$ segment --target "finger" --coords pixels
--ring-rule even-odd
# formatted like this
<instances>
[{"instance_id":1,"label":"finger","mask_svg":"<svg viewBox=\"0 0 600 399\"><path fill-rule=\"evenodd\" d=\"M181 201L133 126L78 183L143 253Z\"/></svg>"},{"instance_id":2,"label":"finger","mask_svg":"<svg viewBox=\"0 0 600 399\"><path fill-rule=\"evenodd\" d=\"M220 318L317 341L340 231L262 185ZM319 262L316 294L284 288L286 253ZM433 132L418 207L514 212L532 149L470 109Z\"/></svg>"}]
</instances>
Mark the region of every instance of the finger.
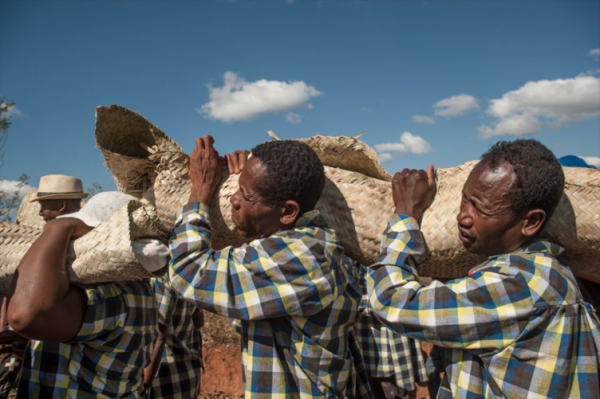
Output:
<instances>
[{"instance_id":1,"label":"finger","mask_svg":"<svg viewBox=\"0 0 600 399\"><path fill-rule=\"evenodd\" d=\"M241 151L238 158L238 171L241 173L245 165L248 155L248 151L246 150L242 151Z\"/></svg>"},{"instance_id":2,"label":"finger","mask_svg":"<svg viewBox=\"0 0 600 399\"><path fill-rule=\"evenodd\" d=\"M434 165L432 164L430 164L427 170L427 176L428 182L430 186L434 186L435 184L435 172Z\"/></svg>"},{"instance_id":3,"label":"finger","mask_svg":"<svg viewBox=\"0 0 600 399\"><path fill-rule=\"evenodd\" d=\"M199 137L200 138L196 138L195 143L196 141L196 149L199 150L203 149L204 147L204 143L203 139Z\"/></svg>"},{"instance_id":4,"label":"finger","mask_svg":"<svg viewBox=\"0 0 600 399\"><path fill-rule=\"evenodd\" d=\"M225 155L227 163L228 172L231 174L233 174L235 173L235 169L234 160L232 154L227 153Z\"/></svg>"}]
</instances>

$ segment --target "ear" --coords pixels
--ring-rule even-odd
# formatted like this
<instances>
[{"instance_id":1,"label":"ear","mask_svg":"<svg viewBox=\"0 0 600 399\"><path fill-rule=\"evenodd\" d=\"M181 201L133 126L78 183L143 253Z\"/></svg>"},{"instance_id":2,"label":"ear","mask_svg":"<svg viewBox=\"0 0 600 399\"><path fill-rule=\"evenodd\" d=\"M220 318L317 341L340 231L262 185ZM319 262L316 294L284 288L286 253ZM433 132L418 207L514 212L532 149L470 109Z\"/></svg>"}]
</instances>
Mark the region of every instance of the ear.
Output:
<instances>
[{"instance_id":1,"label":"ear","mask_svg":"<svg viewBox=\"0 0 600 399\"><path fill-rule=\"evenodd\" d=\"M59 212L64 212L67 208L67 201L65 200L59 200L61 201L61 205L59 209Z\"/></svg>"},{"instance_id":2,"label":"ear","mask_svg":"<svg viewBox=\"0 0 600 399\"><path fill-rule=\"evenodd\" d=\"M280 221L282 225L289 226L293 226L300 215L300 205L296 201L292 200L286 200L282 209L282 213L280 217Z\"/></svg>"},{"instance_id":3,"label":"ear","mask_svg":"<svg viewBox=\"0 0 600 399\"><path fill-rule=\"evenodd\" d=\"M522 234L527 237L532 237L538 233L541 229L543 225L546 218L546 212L541 209L534 209L527 212L522 229Z\"/></svg>"}]
</instances>

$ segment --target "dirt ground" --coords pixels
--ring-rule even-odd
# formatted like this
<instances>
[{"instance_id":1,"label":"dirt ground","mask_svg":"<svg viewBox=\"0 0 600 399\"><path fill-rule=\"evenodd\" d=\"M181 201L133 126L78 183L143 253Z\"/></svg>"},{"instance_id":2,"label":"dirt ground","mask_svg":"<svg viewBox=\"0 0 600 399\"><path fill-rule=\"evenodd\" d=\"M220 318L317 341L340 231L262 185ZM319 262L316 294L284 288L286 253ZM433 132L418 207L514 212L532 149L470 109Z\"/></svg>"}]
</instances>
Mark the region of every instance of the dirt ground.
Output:
<instances>
[{"instance_id":1,"label":"dirt ground","mask_svg":"<svg viewBox=\"0 0 600 399\"><path fill-rule=\"evenodd\" d=\"M200 399L237 399L243 397L243 393L240 336L235 330L228 319L205 311L205 323L202 329L204 370L202 375Z\"/></svg>"}]
</instances>

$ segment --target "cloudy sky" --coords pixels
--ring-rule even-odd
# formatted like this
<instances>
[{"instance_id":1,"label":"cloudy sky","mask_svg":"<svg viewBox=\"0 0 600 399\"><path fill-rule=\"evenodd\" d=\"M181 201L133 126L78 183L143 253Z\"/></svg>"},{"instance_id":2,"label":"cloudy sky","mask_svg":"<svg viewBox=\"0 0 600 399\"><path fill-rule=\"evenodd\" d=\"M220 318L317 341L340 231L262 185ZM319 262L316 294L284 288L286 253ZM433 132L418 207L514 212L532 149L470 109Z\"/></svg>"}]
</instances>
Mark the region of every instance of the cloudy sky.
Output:
<instances>
[{"instance_id":1,"label":"cloudy sky","mask_svg":"<svg viewBox=\"0 0 600 399\"><path fill-rule=\"evenodd\" d=\"M281 138L300 138L317 134L354 136L364 129L362 140L376 149L385 168L392 173L406 167L423 169L432 162L438 167L450 167L479 157L494 141L536 137L559 156L574 154L600 166L600 1L352 1L306 0L234 1L13 1L1 0L0 5L0 97L15 101L0 177L7 179L1 187L9 189L22 173L27 173L35 187L43 174L57 173L81 176L87 188L95 182L111 190L115 186L94 143L94 106L118 104L139 112L162 129L189 152L196 136L212 134L221 153L250 148L268 139L267 130L272 130Z\"/></svg>"}]
</instances>

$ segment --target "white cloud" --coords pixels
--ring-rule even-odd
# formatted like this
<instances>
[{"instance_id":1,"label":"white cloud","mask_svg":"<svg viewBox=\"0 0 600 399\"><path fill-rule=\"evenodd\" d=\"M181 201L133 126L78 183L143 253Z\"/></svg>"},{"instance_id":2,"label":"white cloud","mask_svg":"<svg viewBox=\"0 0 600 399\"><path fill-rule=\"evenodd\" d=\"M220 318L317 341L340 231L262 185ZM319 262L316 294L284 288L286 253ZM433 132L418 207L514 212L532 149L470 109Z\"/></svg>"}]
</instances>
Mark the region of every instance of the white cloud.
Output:
<instances>
[{"instance_id":1,"label":"white cloud","mask_svg":"<svg viewBox=\"0 0 600 399\"><path fill-rule=\"evenodd\" d=\"M4 111L4 116L9 118L13 116L23 116L23 114L15 105L11 105L13 106L8 107L6 111L5 113ZM1 104L0 102L0 106L4 106L7 104L3 102Z\"/></svg>"},{"instance_id":2,"label":"white cloud","mask_svg":"<svg viewBox=\"0 0 600 399\"><path fill-rule=\"evenodd\" d=\"M588 55L595 59L595 60L599 60L600 58L600 48L595 48L597 49L593 49L588 52Z\"/></svg>"},{"instance_id":3,"label":"white cloud","mask_svg":"<svg viewBox=\"0 0 600 399\"><path fill-rule=\"evenodd\" d=\"M302 119L301 115L292 112L288 112L286 116L286 120L290 123L299 123L303 120Z\"/></svg>"},{"instance_id":4,"label":"white cloud","mask_svg":"<svg viewBox=\"0 0 600 399\"><path fill-rule=\"evenodd\" d=\"M417 123L430 124L434 124L435 122L435 121L432 117L419 115L415 115L411 118Z\"/></svg>"},{"instance_id":5,"label":"white cloud","mask_svg":"<svg viewBox=\"0 0 600 399\"><path fill-rule=\"evenodd\" d=\"M392 143L387 143L377 144L374 146L378 154L380 161L384 162L407 153L422 154L427 153L432 151L432 148L428 142L418 135L414 135L409 132L403 132L400 137L400 142Z\"/></svg>"},{"instance_id":6,"label":"white cloud","mask_svg":"<svg viewBox=\"0 0 600 399\"><path fill-rule=\"evenodd\" d=\"M493 127L483 126L479 127L479 134L481 138L488 138L499 135L513 135L517 136L534 133L541 130L542 123L546 123L550 128L560 128L569 123L600 116L600 78L589 76L581 75L575 78L529 82L517 90L506 93L499 99L493 100L485 113L497 119L493 122Z\"/></svg>"},{"instance_id":7,"label":"white cloud","mask_svg":"<svg viewBox=\"0 0 600 399\"><path fill-rule=\"evenodd\" d=\"M392 159L393 159L393 157L391 153L379 153L378 156L379 161L382 163L383 163Z\"/></svg>"},{"instance_id":8,"label":"white cloud","mask_svg":"<svg viewBox=\"0 0 600 399\"><path fill-rule=\"evenodd\" d=\"M209 118L226 122L249 121L265 113L278 113L297 108L306 108L311 109L312 105L307 103L309 99L324 94L315 88L302 81L286 82L262 79L254 82L248 82L233 72L229 71L224 74L224 83L222 87L208 87L210 101L202 106L198 111Z\"/></svg>"},{"instance_id":9,"label":"white cloud","mask_svg":"<svg viewBox=\"0 0 600 399\"><path fill-rule=\"evenodd\" d=\"M16 194L18 194L18 198L21 199L28 193L33 190L32 186L26 184L24 185L19 181L15 181L0 179L0 191L4 192L9 196Z\"/></svg>"},{"instance_id":10,"label":"white cloud","mask_svg":"<svg viewBox=\"0 0 600 399\"><path fill-rule=\"evenodd\" d=\"M441 100L434 104L435 114L440 116L451 117L460 116L468 112L479 108L478 100L473 96L465 94L461 94Z\"/></svg>"},{"instance_id":11,"label":"white cloud","mask_svg":"<svg viewBox=\"0 0 600 399\"><path fill-rule=\"evenodd\" d=\"M479 127L479 134L480 138L485 139L499 135L510 135L519 136L536 133L541 130L541 125L538 119L531 115L527 114L523 114L521 115L516 115L505 118L498 121L493 128L484 125Z\"/></svg>"},{"instance_id":12,"label":"white cloud","mask_svg":"<svg viewBox=\"0 0 600 399\"><path fill-rule=\"evenodd\" d=\"M595 166L595 167L600 169L600 157L590 156L580 156L580 158L581 158L589 165Z\"/></svg>"}]
</instances>

